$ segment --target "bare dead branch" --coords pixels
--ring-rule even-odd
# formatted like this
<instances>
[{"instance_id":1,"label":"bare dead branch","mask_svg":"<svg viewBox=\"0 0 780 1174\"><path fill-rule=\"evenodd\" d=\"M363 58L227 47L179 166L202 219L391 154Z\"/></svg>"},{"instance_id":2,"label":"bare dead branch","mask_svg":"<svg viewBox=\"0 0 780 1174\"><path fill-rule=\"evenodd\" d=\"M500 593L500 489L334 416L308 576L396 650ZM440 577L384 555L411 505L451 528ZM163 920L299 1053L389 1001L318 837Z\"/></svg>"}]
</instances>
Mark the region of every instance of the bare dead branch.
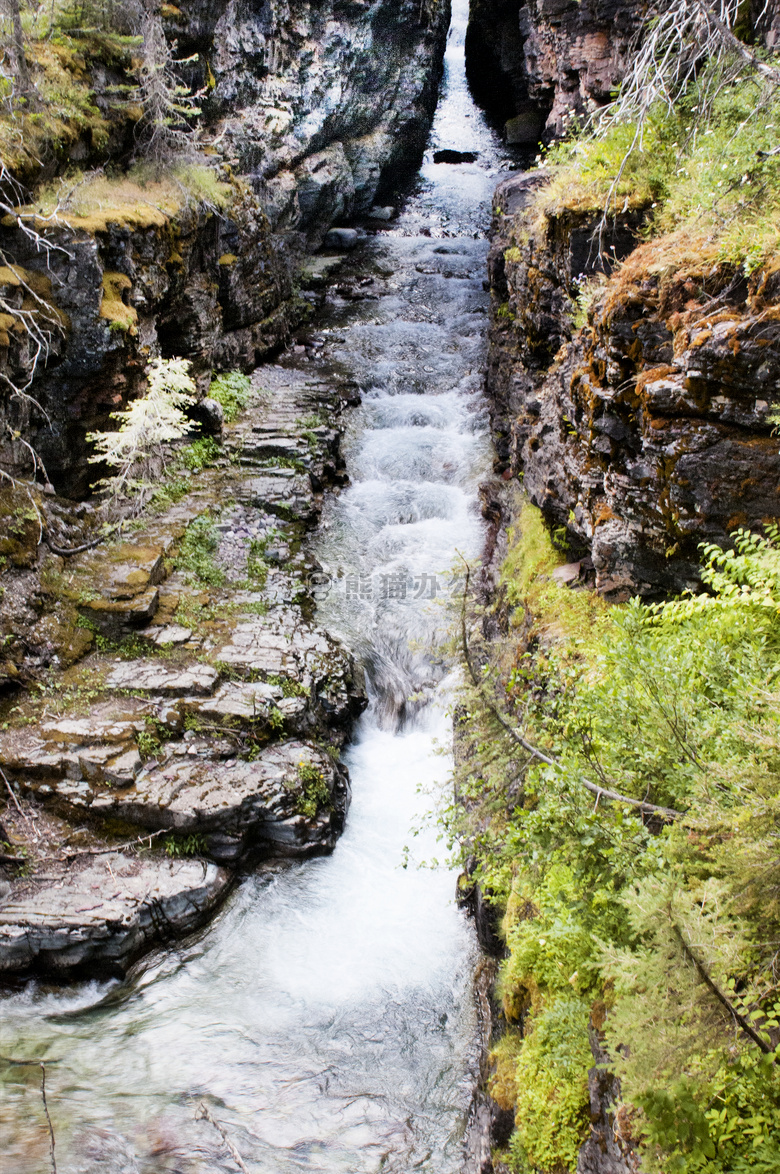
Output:
<instances>
[{"instance_id":1,"label":"bare dead branch","mask_svg":"<svg viewBox=\"0 0 780 1174\"><path fill-rule=\"evenodd\" d=\"M250 1174L249 1170L235 1146L224 1128L213 1116L205 1103L201 1101L196 1116L196 1120L201 1118L205 1119L219 1132L225 1146L243 1174Z\"/></svg>"},{"instance_id":2,"label":"bare dead branch","mask_svg":"<svg viewBox=\"0 0 780 1174\"><path fill-rule=\"evenodd\" d=\"M159 829L132 840L116 845L99 848L81 849L68 852L57 859L66 861L85 856L96 856L123 850L132 847L151 842L151 840L170 831L170 829Z\"/></svg>"},{"instance_id":3,"label":"bare dead branch","mask_svg":"<svg viewBox=\"0 0 780 1174\"><path fill-rule=\"evenodd\" d=\"M464 590L461 612L461 641L464 659L472 681L487 707L495 719L515 743L540 762L558 770L562 769L560 762L535 746L507 721L487 693L474 667L468 643L466 623L466 609L470 580L470 566L461 552L456 551L466 567ZM611 789L598 786L581 775L576 775L576 781L599 799L607 799L635 807L646 814L658 816L668 821L683 818L683 813L624 795Z\"/></svg>"},{"instance_id":4,"label":"bare dead branch","mask_svg":"<svg viewBox=\"0 0 780 1174\"><path fill-rule=\"evenodd\" d=\"M774 1056L774 1064L778 1062L774 1054L774 1050L753 1027L747 1019L743 1016L720 988L709 973L706 967L693 948L686 940L684 934L669 910L669 919L673 934L679 943L684 954L693 965L700 979L729 1013L745 1035L765 1054Z\"/></svg>"}]
</instances>

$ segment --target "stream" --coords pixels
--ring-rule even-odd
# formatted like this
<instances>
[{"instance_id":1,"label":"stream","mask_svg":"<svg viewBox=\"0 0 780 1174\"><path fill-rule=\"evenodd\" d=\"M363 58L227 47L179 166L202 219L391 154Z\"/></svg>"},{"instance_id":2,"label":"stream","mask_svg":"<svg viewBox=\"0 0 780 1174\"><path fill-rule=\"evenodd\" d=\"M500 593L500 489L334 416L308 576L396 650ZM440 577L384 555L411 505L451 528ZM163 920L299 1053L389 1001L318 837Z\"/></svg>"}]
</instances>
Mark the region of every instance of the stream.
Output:
<instances>
[{"instance_id":1,"label":"stream","mask_svg":"<svg viewBox=\"0 0 780 1174\"><path fill-rule=\"evenodd\" d=\"M2 997L0 1054L45 1057L47 1098L56 1137L58 1174L211 1174L239 1169L214 1122L196 1117L202 1101L254 1174L458 1172L477 1059L471 981L477 953L471 926L455 905L453 872L417 866L444 851L429 823L413 834L450 775L447 667L435 648L451 618L447 604L457 552L474 559L483 541L476 486L491 471L487 416L482 397L488 297L483 288L491 194L499 178L503 150L468 93L462 56L468 0L455 0L443 90L425 162L399 217L371 237L351 262L383 275L384 291L378 299L352 300L333 295L316 329L321 348L315 361L293 353L283 362L319 376L330 369L360 385L363 405L352 413L344 445L351 485L329 501L312 548L323 570L317 621L342 636L365 666L371 703L346 754L354 795L346 829L332 856L263 870L243 880L215 921L197 937L152 957L133 979L59 989L33 984ZM1 1072L0 1159L3 1174L38 1174L51 1168L38 1069L14 1067ZM441 147L476 153L473 163L433 163L433 151Z\"/></svg>"}]
</instances>

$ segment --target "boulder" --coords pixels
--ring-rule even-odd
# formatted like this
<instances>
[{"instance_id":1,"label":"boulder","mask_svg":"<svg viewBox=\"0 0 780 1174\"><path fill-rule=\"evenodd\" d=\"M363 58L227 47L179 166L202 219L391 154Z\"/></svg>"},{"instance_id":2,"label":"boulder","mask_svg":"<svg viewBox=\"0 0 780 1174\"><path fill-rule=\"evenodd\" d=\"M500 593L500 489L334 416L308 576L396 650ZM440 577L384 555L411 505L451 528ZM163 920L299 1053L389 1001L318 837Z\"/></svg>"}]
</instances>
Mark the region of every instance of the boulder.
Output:
<instances>
[{"instance_id":1,"label":"boulder","mask_svg":"<svg viewBox=\"0 0 780 1174\"><path fill-rule=\"evenodd\" d=\"M352 228L341 227L330 229L325 236L323 243L324 247L329 249L346 250L352 250L358 245L360 237L358 231Z\"/></svg>"}]
</instances>

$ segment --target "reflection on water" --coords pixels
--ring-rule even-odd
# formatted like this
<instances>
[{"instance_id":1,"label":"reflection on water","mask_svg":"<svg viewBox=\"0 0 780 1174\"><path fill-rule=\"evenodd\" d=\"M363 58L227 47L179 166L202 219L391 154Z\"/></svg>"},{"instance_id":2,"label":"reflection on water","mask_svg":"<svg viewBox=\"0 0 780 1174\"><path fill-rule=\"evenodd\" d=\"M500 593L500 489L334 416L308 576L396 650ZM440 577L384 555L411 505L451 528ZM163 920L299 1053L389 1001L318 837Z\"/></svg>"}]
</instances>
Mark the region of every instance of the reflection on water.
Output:
<instances>
[{"instance_id":1,"label":"reflection on water","mask_svg":"<svg viewBox=\"0 0 780 1174\"><path fill-rule=\"evenodd\" d=\"M226 1130L248 1167L259 1174L457 1171L475 1061L470 979L475 956L470 927L454 906L452 874L402 866L403 849L434 788L448 775L447 740L445 668L429 650L447 616L442 603L456 550L474 556L482 540L475 486L490 466L484 410L480 397L485 342L484 233L496 171L496 144L465 90L462 47L467 1L457 0L447 57L448 78L431 145L479 153L477 162L453 166L425 161L418 190L396 222L367 245L367 258L392 275L379 302L332 302L319 374L335 363L361 386L364 399L350 426L346 450L352 485L329 505L315 551L332 586L320 606L320 620L342 633L366 664L373 701L347 756L355 794L347 828L333 855L247 878L214 924L197 939L155 960L130 984L89 984L59 992L31 985L2 999L0 1054L46 1057L49 1103L56 1131L59 1174L203 1174L237 1169L214 1125L195 1116L201 1099ZM4 1067L0 1111L2 1174L40 1174L48 1166L48 1138L39 1093L40 1070ZM437 850L431 830L413 840L416 856L430 858ZM412 693L428 699L405 724L398 721Z\"/></svg>"}]
</instances>

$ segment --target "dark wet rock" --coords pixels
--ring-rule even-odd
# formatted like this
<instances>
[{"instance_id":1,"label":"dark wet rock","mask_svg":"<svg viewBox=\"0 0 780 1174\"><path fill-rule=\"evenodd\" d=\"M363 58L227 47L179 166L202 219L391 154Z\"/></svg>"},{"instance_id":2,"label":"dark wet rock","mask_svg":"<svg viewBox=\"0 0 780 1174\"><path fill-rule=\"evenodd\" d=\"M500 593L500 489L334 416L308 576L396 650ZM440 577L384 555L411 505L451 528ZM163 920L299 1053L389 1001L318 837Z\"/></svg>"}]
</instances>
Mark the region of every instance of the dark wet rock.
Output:
<instances>
[{"instance_id":1,"label":"dark wet rock","mask_svg":"<svg viewBox=\"0 0 780 1174\"><path fill-rule=\"evenodd\" d=\"M124 973L131 962L155 944L177 939L197 928L217 908L230 886L229 874L212 863L198 860L143 860L116 852L82 859L68 870L61 861L46 880L22 882L0 908L0 977L32 972L55 977L70 977L77 974Z\"/></svg>"},{"instance_id":2,"label":"dark wet rock","mask_svg":"<svg viewBox=\"0 0 780 1174\"><path fill-rule=\"evenodd\" d=\"M3 251L49 287L51 304L69 324L53 341L51 362L36 375L34 396L48 414L43 418L32 405L14 411L13 424L40 453L57 490L75 497L83 495L97 472L88 466L86 433L111 427L111 415L140 393L148 355L157 352L190 355L199 385L205 392L212 367L252 367L286 339L294 316L291 277L260 203L248 189L236 188L223 216L206 205L187 204L144 227L123 224L122 213L90 233L64 224L48 229L47 236L58 249L46 256L35 249L19 230L0 229ZM29 451L9 438L2 448L3 465L28 477ZM111 320L105 290L119 287L130 317L121 329ZM23 338L14 334L8 356L10 375L21 378L27 361Z\"/></svg>"},{"instance_id":3,"label":"dark wet rock","mask_svg":"<svg viewBox=\"0 0 780 1174\"><path fill-rule=\"evenodd\" d=\"M590 1042L594 1065L588 1072L588 1086L590 1105L591 1134L579 1151L576 1174L637 1174L636 1154L620 1140L615 1128L616 1108L620 1100L620 1082L608 1069L610 1058L597 1032L591 1024L589 1031Z\"/></svg>"},{"instance_id":4,"label":"dark wet rock","mask_svg":"<svg viewBox=\"0 0 780 1174\"><path fill-rule=\"evenodd\" d=\"M438 164L442 163L447 164L472 163L478 158L477 152L463 151L448 148L435 151L433 157L433 161Z\"/></svg>"},{"instance_id":5,"label":"dark wet rock","mask_svg":"<svg viewBox=\"0 0 780 1174\"><path fill-rule=\"evenodd\" d=\"M474 92L500 123L520 118L524 137L507 137L507 141L535 145L541 134L546 139L564 134L572 116L587 117L597 107L608 103L625 74L633 43L647 17L647 7L638 3L625 4L619 0L471 0L466 46L468 76ZM757 37L769 48L776 46L780 37L780 10L775 0L765 6L753 0L751 16Z\"/></svg>"},{"instance_id":6,"label":"dark wet rock","mask_svg":"<svg viewBox=\"0 0 780 1174\"><path fill-rule=\"evenodd\" d=\"M224 424L224 409L219 402L207 396L200 400L190 411L191 416L206 435L221 436Z\"/></svg>"},{"instance_id":7,"label":"dark wet rock","mask_svg":"<svg viewBox=\"0 0 780 1174\"><path fill-rule=\"evenodd\" d=\"M187 5L172 27L180 55L200 54L199 63L192 66L195 85L209 85L208 120L219 127L219 148L254 180L275 228L304 234L317 245L332 223L366 213L380 195L420 163L436 100L449 17L447 2L421 3L417 0L382 0L371 4L269 0L260 7L198 1Z\"/></svg>"},{"instance_id":8,"label":"dark wet rock","mask_svg":"<svg viewBox=\"0 0 780 1174\"><path fill-rule=\"evenodd\" d=\"M511 145L517 145L534 146L540 142L544 128L544 114L535 110L526 110L507 120L505 124L505 134L506 142Z\"/></svg>"},{"instance_id":9,"label":"dark wet rock","mask_svg":"<svg viewBox=\"0 0 780 1174\"><path fill-rule=\"evenodd\" d=\"M548 138L563 133L570 115L587 115L594 106L607 103L624 74L630 45L645 15L640 5L625 5L616 0L472 0L466 46L468 71L472 86L498 120L506 123L508 143L535 145L543 134Z\"/></svg>"}]
</instances>

